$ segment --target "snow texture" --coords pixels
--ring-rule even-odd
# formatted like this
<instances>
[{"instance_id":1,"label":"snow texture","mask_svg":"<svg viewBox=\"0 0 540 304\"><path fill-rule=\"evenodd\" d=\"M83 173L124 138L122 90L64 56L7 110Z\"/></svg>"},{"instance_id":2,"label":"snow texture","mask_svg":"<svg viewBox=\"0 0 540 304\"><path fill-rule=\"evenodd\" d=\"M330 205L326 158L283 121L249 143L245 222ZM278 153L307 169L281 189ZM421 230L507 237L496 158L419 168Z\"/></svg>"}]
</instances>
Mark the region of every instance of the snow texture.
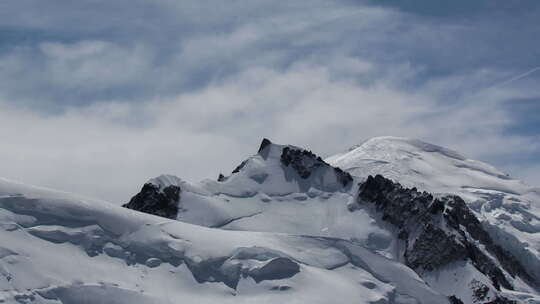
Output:
<instances>
[{"instance_id":1,"label":"snow texture","mask_svg":"<svg viewBox=\"0 0 540 304\"><path fill-rule=\"evenodd\" d=\"M502 244L524 264L528 266L536 278L540 280L540 194L537 188L532 187L498 170L492 166L479 161L471 160L451 150L417 140L393 137L377 137L369 140L343 153L327 158L327 162L341 168L362 179L378 174L398 182L407 187L415 187L422 191L443 194L455 194L464 199L494 240Z\"/></svg>"},{"instance_id":2,"label":"snow texture","mask_svg":"<svg viewBox=\"0 0 540 304\"><path fill-rule=\"evenodd\" d=\"M21 185L2 180L0 186L0 303L108 303L277 303L350 303L352 298L359 303L447 303L446 298L428 287L422 279L410 269L349 241L338 239L283 234L221 230L188 224L58 192Z\"/></svg>"},{"instance_id":3,"label":"snow texture","mask_svg":"<svg viewBox=\"0 0 540 304\"><path fill-rule=\"evenodd\" d=\"M28 186L0 179L0 303L278 303L460 303L540 303L539 288L530 282L540 278L540 191L508 176L489 165L468 159L453 151L416 140L390 137L372 139L350 150L324 160L311 152L295 146L274 144L265 138L256 154L248 158L228 175L193 183L171 175L165 175L150 179L123 209L108 203L52 190ZM385 210L378 207L376 198L362 195L362 187L368 177L378 174L402 184L405 192L391 192L392 204L407 201L400 198L415 187L414 200L421 196L420 191L431 192L426 209L429 218L424 220L400 211L408 228L406 237L397 214L391 222ZM446 248L432 228L427 231L414 223L427 223L441 230L445 238L457 237L457 244L475 248L456 258L426 267L425 258L430 258L429 249ZM508 252L532 277L513 273L508 261L500 258L486 239ZM498 268L509 285L497 286L490 275ZM412 252L424 264L416 265L403 252ZM444 200L446 194L457 195L460 199ZM465 222L444 214L455 216L467 215ZM470 254L483 258L472 260ZM421 250L413 250L416 242ZM490 260L493 264L477 263Z\"/></svg>"}]
</instances>

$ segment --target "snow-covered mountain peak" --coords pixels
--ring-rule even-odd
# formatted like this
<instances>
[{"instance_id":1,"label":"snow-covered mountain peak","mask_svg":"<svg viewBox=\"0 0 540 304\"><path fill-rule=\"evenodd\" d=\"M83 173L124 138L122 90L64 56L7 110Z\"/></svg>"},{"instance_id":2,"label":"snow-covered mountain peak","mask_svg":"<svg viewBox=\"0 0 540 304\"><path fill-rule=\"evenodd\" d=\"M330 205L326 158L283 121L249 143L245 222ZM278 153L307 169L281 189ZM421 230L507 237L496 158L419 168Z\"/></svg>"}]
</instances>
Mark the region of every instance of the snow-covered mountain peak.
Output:
<instances>
[{"instance_id":1,"label":"snow-covered mountain peak","mask_svg":"<svg viewBox=\"0 0 540 304\"><path fill-rule=\"evenodd\" d=\"M171 193L178 196L175 213L168 217L194 224L230 230L288 233L349 240L414 269L423 278L447 296L455 295L466 303L512 303L505 300L507 295L511 297L531 294L540 280L540 245L536 234L539 227L538 212L530 199L532 188L519 181L510 178L490 165L469 159L452 150L418 140L394 137L379 137L367 141L353 149L324 160L310 151L291 145L278 145L264 138L256 154L246 159L228 176L221 175L217 180L206 180L198 184L189 184L176 177L162 176L149 182L160 190L144 189L133 198L145 208L146 204L162 206L155 214L169 209ZM464 277L460 282L451 279L458 275ZM513 290L507 294L503 289ZM167 187L177 187L166 191Z\"/></svg>"},{"instance_id":2,"label":"snow-covered mountain peak","mask_svg":"<svg viewBox=\"0 0 540 304\"><path fill-rule=\"evenodd\" d=\"M163 175L149 180L135 196L124 207L182 221L212 227L232 226L247 223L252 217L263 218L267 217L268 221L245 230L291 232L328 235L322 229L328 230L329 223L311 223L307 225L300 223L307 221L294 222L299 219L278 216L279 212L287 214L304 204L306 220L324 209L334 208L330 205L322 204L328 200L343 202L352 199L350 192L354 187L354 180L350 174L328 164L312 152L295 146L275 144L264 138L257 153L247 158L227 176L220 175L217 180L206 179L198 183L190 183L171 175ZM279 217L285 222L274 221L273 217ZM341 204L340 208L345 211L347 204Z\"/></svg>"},{"instance_id":3,"label":"snow-covered mountain peak","mask_svg":"<svg viewBox=\"0 0 540 304\"><path fill-rule=\"evenodd\" d=\"M359 303L394 302L401 303L447 304L446 297L430 288L415 272L395 261L389 260L349 241L305 236L210 229L137 212L106 203L74 200L55 191L42 190L0 180L0 289L0 303L13 304L78 303L160 304L183 303L347 303L352 299L357 299ZM334 298L336 293L342 295L341 299ZM156 184L146 184L158 188Z\"/></svg>"},{"instance_id":4,"label":"snow-covered mountain peak","mask_svg":"<svg viewBox=\"0 0 540 304\"><path fill-rule=\"evenodd\" d=\"M390 137L377 137L369 140L351 150L330 157L325 160L334 166L338 166L355 176L362 179L379 174L410 188L415 187L421 190L436 194L454 194L463 198L493 238L502 243L525 265L529 265L534 276L540 279L540 242L538 238L540 231L540 195L534 188L517 179L512 178L489 164L467 158L452 150L413 139Z\"/></svg>"},{"instance_id":5,"label":"snow-covered mountain peak","mask_svg":"<svg viewBox=\"0 0 540 304\"><path fill-rule=\"evenodd\" d=\"M273 143L267 139L263 139L258 152L244 161L228 176L219 175L218 184L206 181L207 187L213 189L213 191L236 196L247 196L262 193L270 195L286 195L292 193L307 192L311 189L316 189L320 191L332 192L341 190L351 185L353 180L350 174L328 164L320 157L305 149L290 145L281 145Z\"/></svg>"},{"instance_id":6,"label":"snow-covered mountain peak","mask_svg":"<svg viewBox=\"0 0 540 304\"><path fill-rule=\"evenodd\" d=\"M446 157L464 160L466 158L457 152L452 150L417 139L403 137L387 136L381 136L369 139L360 144L348 149L348 152L361 153L365 153L365 151L370 151L374 153L382 152L391 150L405 152L423 151L426 152L438 153ZM386 155L388 158L392 155ZM380 155L380 157L384 157L384 155Z\"/></svg>"},{"instance_id":7,"label":"snow-covered mountain peak","mask_svg":"<svg viewBox=\"0 0 540 304\"><path fill-rule=\"evenodd\" d=\"M347 303L356 298L361 303L457 303L476 304L499 303L539 303L540 261L540 197L536 190L484 163L468 159L451 150L413 139L385 137L373 139L325 161L310 151L292 145L278 145L265 138L256 153L245 160L228 176L192 183L172 175L163 175L150 179L125 207L152 214L143 214L104 203L72 198L61 193L0 181L0 303L81 303L80 298L102 303L171 303L181 298L183 302L212 303L292 302Z\"/></svg>"},{"instance_id":8,"label":"snow-covered mountain peak","mask_svg":"<svg viewBox=\"0 0 540 304\"><path fill-rule=\"evenodd\" d=\"M337 154L326 159L331 165L338 166L356 176L363 177L379 174L391 179L398 180L403 184L410 187L415 187L433 192L453 193L460 188L461 195L466 195L472 191L481 190L490 190L522 194L532 191L532 188L517 180L513 179L493 166L485 163L467 158L455 151L415 139L395 137L377 137L366 141L362 144L342 153Z\"/></svg>"}]
</instances>

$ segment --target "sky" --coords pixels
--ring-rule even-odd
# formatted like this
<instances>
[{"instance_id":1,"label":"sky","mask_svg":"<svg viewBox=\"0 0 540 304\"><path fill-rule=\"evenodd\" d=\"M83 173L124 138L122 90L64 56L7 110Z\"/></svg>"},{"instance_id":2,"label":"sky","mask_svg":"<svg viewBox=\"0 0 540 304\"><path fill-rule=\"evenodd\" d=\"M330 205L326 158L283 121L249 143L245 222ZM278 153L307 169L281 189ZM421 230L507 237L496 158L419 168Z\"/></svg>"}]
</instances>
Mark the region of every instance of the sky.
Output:
<instances>
[{"instance_id":1,"label":"sky","mask_svg":"<svg viewBox=\"0 0 540 304\"><path fill-rule=\"evenodd\" d=\"M372 137L388 135L416 138L454 149L469 157L487 162L530 184L540 186L540 21L540 1L494 0L420 0L339 0L279 1L253 0L113 0L21 0L0 2L0 177L63 190L118 203L126 202L150 178L167 172L193 182L230 172L242 160L255 153L263 136L278 143L300 145L326 157Z\"/></svg>"}]
</instances>

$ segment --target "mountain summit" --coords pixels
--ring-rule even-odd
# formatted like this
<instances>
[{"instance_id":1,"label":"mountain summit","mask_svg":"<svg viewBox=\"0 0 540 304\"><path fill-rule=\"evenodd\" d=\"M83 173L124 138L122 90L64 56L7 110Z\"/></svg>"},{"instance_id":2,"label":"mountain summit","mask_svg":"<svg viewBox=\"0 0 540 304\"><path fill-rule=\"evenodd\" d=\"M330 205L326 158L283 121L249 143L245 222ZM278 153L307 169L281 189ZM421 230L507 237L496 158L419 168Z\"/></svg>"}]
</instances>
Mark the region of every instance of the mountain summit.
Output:
<instances>
[{"instance_id":1,"label":"mountain summit","mask_svg":"<svg viewBox=\"0 0 540 304\"><path fill-rule=\"evenodd\" d=\"M243 161L227 175L192 183L172 175L164 175L151 179L122 207L73 195L0 180L0 302L6 303L216 303L284 302L289 303L365 303L540 303L540 196L538 190L506 175L490 165L469 159L451 150L417 140L381 136L324 160L311 151L291 145L280 145L264 139L256 153Z\"/></svg>"},{"instance_id":2,"label":"mountain summit","mask_svg":"<svg viewBox=\"0 0 540 304\"><path fill-rule=\"evenodd\" d=\"M346 171L362 179L379 174L410 188L414 187L436 194L450 194L460 196L494 239L500 240L524 265L528 265L536 278L540 278L540 216L540 191L508 175L488 164L467 158L454 151L418 140L394 137L378 137L369 140L349 150L326 159L329 164L342 167Z\"/></svg>"},{"instance_id":3,"label":"mountain summit","mask_svg":"<svg viewBox=\"0 0 540 304\"><path fill-rule=\"evenodd\" d=\"M469 159L455 151L418 140L394 137L377 137L324 160L310 151L294 146L276 144L267 139L263 140L257 153L244 161L228 176L221 175L217 181L207 180L186 188L186 193L198 188L196 199L179 198L177 219L195 224L231 230L274 232L331 237L350 240L388 258L409 266L438 291L466 303L510 302L519 292L533 293L540 281L539 220L534 214L540 214L537 204L540 200L535 189L487 164ZM457 275L466 279L453 281ZM503 290L515 290L507 294Z\"/></svg>"}]
</instances>

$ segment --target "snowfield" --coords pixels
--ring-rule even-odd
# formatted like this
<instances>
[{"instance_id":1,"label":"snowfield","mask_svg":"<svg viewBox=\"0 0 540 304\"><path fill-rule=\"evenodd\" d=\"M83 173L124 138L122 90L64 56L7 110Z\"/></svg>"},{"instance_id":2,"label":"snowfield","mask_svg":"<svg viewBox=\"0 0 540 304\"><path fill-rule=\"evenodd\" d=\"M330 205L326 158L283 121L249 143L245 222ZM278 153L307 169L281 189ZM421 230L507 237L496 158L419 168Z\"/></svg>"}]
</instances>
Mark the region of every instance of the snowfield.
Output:
<instances>
[{"instance_id":1,"label":"snowfield","mask_svg":"<svg viewBox=\"0 0 540 304\"><path fill-rule=\"evenodd\" d=\"M511 177L488 164L467 158L454 151L417 140L393 137L378 137L370 140L346 152L327 158L326 161L345 170L362 179L370 175L380 174L404 185L433 193L445 194L449 193L458 195L464 199L479 218L495 240L506 245L511 252L530 268L537 278L540 278L540 194L538 189Z\"/></svg>"},{"instance_id":2,"label":"snowfield","mask_svg":"<svg viewBox=\"0 0 540 304\"><path fill-rule=\"evenodd\" d=\"M536 282L540 282L540 191L508 176L489 165L468 159L453 151L416 140L381 136L325 160L310 152L294 146L278 145L264 139L257 154L246 159L228 176L192 183L175 176L165 175L150 179L140 192L124 208L66 193L24 185L0 179L0 303L228 303L461 303L539 303L540 293ZM367 176L379 174L404 186L433 193L425 203L426 213L411 218L406 227L410 233L404 236L404 228L388 220L389 214L380 205L359 198L371 194L383 201L391 196L413 207L421 193L394 185L379 194L377 187L365 190ZM467 247L468 256L437 267L410 267L404 252L423 253L447 243ZM451 199L443 198L447 194L460 195L476 219L466 218L473 228L455 225L448 216L452 210ZM426 240L421 233L433 231L415 222L433 224L447 239ZM493 277L509 281L512 288L501 287ZM423 244L422 249L412 248L414 242ZM473 227L477 217L482 228ZM484 232L490 237L475 239ZM501 261L500 256L516 260ZM492 238L495 245L487 249Z\"/></svg>"},{"instance_id":3,"label":"snowfield","mask_svg":"<svg viewBox=\"0 0 540 304\"><path fill-rule=\"evenodd\" d=\"M284 234L231 231L202 227L145 214L101 202L79 198L63 193L25 186L2 180L0 186L0 303L7 303L206 303L352 303L380 303L393 301L397 303L447 303L446 298L429 288L419 276L404 265L387 259L365 248L344 240Z\"/></svg>"}]
</instances>

